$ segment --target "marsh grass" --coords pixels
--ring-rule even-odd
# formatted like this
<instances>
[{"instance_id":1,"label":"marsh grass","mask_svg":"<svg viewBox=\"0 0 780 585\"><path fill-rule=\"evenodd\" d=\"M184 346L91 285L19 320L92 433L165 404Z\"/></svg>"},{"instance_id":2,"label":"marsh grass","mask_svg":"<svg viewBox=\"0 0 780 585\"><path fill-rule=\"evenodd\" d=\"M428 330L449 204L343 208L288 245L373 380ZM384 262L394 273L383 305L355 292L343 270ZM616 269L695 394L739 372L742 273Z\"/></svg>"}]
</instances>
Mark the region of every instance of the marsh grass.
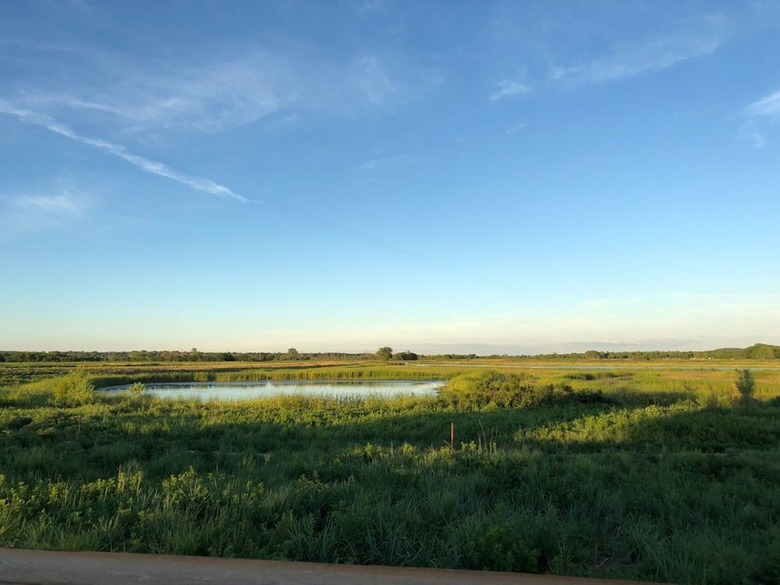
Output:
<instances>
[{"instance_id":1,"label":"marsh grass","mask_svg":"<svg viewBox=\"0 0 780 585\"><path fill-rule=\"evenodd\" d=\"M416 375L452 379L439 397L366 398L345 402L310 396L278 396L238 403L156 399L134 393L58 403L59 378L5 386L0 392L0 545L21 547L190 554L355 563L525 571L690 583L776 583L780 574L780 406L780 380L776 371L757 371L753 409L740 408L733 371L620 369L607 376L602 370L460 370L431 367ZM400 368L316 368L317 376L395 376ZM166 373L158 371L123 374L130 383ZM311 371L280 369L252 375L311 375ZM457 429L454 449L449 448L450 423ZM110 374L93 369L88 383ZM207 373L245 376L241 371Z\"/></svg>"}]
</instances>

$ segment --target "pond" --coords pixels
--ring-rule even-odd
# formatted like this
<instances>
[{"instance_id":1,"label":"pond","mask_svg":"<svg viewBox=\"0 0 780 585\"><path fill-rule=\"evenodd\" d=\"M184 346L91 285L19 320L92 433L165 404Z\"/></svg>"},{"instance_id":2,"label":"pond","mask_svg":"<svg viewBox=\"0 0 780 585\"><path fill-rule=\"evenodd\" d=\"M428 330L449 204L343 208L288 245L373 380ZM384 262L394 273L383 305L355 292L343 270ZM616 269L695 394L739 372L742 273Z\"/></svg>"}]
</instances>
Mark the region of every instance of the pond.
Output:
<instances>
[{"instance_id":1,"label":"pond","mask_svg":"<svg viewBox=\"0 0 780 585\"><path fill-rule=\"evenodd\" d=\"M145 384L142 394L168 399L197 399L205 401L213 399L237 401L284 395L318 396L346 400L364 397L424 396L434 397L446 382L440 381L399 380L387 381L270 381L250 382L164 383L153 383ZM110 394L126 392L130 385L106 387L102 391Z\"/></svg>"}]
</instances>

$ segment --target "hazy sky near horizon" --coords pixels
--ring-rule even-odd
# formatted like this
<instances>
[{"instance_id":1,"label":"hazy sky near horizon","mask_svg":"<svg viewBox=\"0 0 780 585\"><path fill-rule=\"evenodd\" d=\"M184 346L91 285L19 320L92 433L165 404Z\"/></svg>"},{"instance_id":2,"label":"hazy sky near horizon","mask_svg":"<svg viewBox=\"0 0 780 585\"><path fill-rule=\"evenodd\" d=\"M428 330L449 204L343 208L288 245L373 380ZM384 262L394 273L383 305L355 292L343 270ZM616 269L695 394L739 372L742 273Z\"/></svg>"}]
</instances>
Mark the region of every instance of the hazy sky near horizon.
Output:
<instances>
[{"instance_id":1,"label":"hazy sky near horizon","mask_svg":"<svg viewBox=\"0 0 780 585\"><path fill-rule=\"evenodd\" d=\"M700 349L780 340L780 1L593 0L452 2L448 1L341 0L329 2L20 0L0 3L0 349L148 349L358 351L389 345L400 350L528 353L592 349Z\"/></svg>"}]
</instances>

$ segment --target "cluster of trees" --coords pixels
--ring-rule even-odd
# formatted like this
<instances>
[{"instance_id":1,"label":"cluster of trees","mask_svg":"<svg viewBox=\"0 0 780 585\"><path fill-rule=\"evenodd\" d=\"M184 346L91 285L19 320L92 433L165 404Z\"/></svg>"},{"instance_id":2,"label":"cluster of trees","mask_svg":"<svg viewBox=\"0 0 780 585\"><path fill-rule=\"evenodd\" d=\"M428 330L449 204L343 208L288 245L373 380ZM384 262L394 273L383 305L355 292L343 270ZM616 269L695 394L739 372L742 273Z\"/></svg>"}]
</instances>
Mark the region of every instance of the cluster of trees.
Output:
<instances>
[{"instance_id":1,"label":"cluster of trees","mask_svg":"<svg viewBox=\"0 0 780 585\"><path fill-rule=\"evenodd\" d=\"M391 347L385 346L378 349L375 355L378 359L386 361L393 359L407 361L413 361L419 358L418 354L407 350L408 351L394 353Z\"/></svg>"},{"instance_id":2,"label":"cluster of trees","mask_svg":"<svg viewBox=\"0 0 780 585\"><path fill-rule=\"evenodd\" d=\"M780 359L780 346L776 346L767 344L756 344L743 350L743 357L749 359Z\"/></svg>"}]
</instances>

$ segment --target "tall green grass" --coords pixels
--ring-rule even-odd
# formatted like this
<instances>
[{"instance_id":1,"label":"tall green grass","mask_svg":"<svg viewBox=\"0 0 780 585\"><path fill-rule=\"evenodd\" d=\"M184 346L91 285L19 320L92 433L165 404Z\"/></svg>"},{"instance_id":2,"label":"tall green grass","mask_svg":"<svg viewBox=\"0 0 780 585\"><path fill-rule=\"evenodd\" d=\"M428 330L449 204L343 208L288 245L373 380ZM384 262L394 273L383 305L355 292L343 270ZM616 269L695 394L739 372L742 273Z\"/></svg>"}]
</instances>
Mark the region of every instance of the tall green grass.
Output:
<instances>
[{"instance_id":1,"label":"tall green grass","mask_svg":"<svg viewBox=\"0 0 780 585\"><path fill-rule=\"evenodd\" d=\"M71 550L102 550L521 571L706 584L780 582L780 393L775 372L756 371L756 398L750 409L741 406L733 371L621 370L468 370L425 368L419 373L452 379L438 398L368 398L344 402L319 397L281 396L240 403L156 399L142 395L105 396L96 391L88 400L58 402L56 390L63 378L7 385L0 392L0 545ZM341 368L368 378L395 376L400 367ZM280 371L282 375L325 373L335 379L329 369ZM146 375L135 371L127 382Z\"/></svg>"}]
</instances>

